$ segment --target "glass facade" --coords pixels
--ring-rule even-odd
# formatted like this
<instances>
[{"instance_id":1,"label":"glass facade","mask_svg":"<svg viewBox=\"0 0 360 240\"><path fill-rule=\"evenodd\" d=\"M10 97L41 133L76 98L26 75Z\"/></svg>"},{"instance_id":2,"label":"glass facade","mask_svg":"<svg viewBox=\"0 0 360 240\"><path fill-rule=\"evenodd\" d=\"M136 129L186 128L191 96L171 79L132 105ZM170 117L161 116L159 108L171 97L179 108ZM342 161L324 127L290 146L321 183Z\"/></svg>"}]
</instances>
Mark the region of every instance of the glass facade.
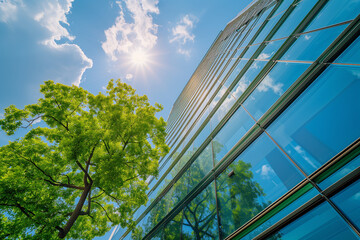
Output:
<instances>
[{"instance_id":1,"label":"glass facade","mask_svg":"<svg viewBox=\"0 0 360 240\"><path fill-rule=\"evenodd\" d=\"M360 36L360 0L341 1L337 0L258 0L253 2L220 32L175 103L168 119L167 142L172 151L160 161L158 178L149 178L148 203L135 211L134 218L136 225L130 229L116 227L110 239L155 239L159 240L196 239L360 239Z\"/></svg>"}]
</instances>

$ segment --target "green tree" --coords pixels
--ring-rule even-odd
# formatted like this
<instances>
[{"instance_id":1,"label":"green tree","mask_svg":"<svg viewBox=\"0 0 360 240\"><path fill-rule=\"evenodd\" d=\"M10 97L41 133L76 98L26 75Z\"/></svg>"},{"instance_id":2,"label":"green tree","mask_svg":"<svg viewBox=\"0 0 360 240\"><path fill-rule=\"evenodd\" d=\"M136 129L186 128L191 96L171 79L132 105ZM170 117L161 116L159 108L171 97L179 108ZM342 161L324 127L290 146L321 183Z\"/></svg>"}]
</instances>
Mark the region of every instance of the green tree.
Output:
<instances>
[{"instance_id":1,"label":"green tree","mask_svg":"<svg viewBox=\"0 0 360 240\"><path fill-rule=\"evenodd\" d=\"M154 116L163 108L159 105L151 106L146 96L138 96L130 86L119 81L109 81L106 94L94 95L79 87L56 84L48 80L41 88L41 92L44 96L35 104L28 105L23 109L18 109L12 105L5 109L4 119L0 120L0 126L10 136L19 128L30 128L25 136L0 148L0 239L55 239L59 238L88 239L102 235L108 231L112 225L119 224L123 227L131 225L133 210L147 202L146 190L147 186L146 180L148 176L158 174L158 161L160 157L165 156L169 149L165 142L165 121ZM32 123L41 119L47 127L32 128Z\"/></svg>"}]
</instances>

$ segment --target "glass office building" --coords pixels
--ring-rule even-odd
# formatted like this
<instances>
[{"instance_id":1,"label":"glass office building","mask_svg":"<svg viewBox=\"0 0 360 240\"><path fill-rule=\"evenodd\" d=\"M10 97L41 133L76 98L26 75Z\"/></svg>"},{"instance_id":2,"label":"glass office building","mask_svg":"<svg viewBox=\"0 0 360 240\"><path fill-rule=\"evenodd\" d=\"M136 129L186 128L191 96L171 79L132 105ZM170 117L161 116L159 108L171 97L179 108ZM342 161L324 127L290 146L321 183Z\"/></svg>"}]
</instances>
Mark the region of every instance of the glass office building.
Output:
<instances>
[{"instance_id":1,"label":"glass office building","mask_svg":"<svg viewBox=\"0 0 360 240\"><path fill-rule=\"evenodd\" d=\"M137 210L133 218L138 221L134 229L115 228L112 239L312 239L360 239L360 29L360 0L279 0L256 0L242 11L220 32L175 103L168 120L167 141L172 150L160 161L159 176L149 180L148 203Z\"/></svg>"}]
</instances>

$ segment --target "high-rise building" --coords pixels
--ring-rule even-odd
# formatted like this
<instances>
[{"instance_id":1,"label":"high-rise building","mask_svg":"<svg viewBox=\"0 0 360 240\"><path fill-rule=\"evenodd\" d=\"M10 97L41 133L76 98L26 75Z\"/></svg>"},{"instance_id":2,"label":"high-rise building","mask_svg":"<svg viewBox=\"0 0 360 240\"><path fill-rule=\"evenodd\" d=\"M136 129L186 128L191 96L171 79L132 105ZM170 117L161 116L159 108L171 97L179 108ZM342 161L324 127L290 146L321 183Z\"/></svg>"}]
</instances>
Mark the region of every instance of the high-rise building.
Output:
<instances>
[{"instance_id":1,"label":"high-rise building","mask_svg":"<svg viewBox=\"0 0 360 240\"><path fill-rule=\"evenodd\" d=\"M278 0L256 0L237 15L217 37L176 101L168 119L167 142L171 148L169 154L160 161L159 178L149 179L148 204L138 209L134 217L138 222L134 229L115 229L112 239L317 239L360 239L360 37L360 0Z\"/></svg>"}]
</instances>

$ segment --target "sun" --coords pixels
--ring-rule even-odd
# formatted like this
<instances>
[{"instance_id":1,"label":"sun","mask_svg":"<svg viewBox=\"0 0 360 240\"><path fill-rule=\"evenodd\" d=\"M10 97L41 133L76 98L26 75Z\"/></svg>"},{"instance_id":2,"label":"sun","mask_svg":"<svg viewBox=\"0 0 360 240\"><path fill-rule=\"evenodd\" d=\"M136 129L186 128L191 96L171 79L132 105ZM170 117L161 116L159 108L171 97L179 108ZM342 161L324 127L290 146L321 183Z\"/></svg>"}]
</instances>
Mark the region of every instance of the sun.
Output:
<instances>
[{"instance_id":1,"label":"sun","mask_svg":"<svg viewBox=\"0 0 360 240\"><path fill-rule=\"evenodd\" d=\"M149 62L149 55L142 49L136 49L131 55L131 63L135 66L142 67L146 66Z\"/></svg>"}]
</instances>

